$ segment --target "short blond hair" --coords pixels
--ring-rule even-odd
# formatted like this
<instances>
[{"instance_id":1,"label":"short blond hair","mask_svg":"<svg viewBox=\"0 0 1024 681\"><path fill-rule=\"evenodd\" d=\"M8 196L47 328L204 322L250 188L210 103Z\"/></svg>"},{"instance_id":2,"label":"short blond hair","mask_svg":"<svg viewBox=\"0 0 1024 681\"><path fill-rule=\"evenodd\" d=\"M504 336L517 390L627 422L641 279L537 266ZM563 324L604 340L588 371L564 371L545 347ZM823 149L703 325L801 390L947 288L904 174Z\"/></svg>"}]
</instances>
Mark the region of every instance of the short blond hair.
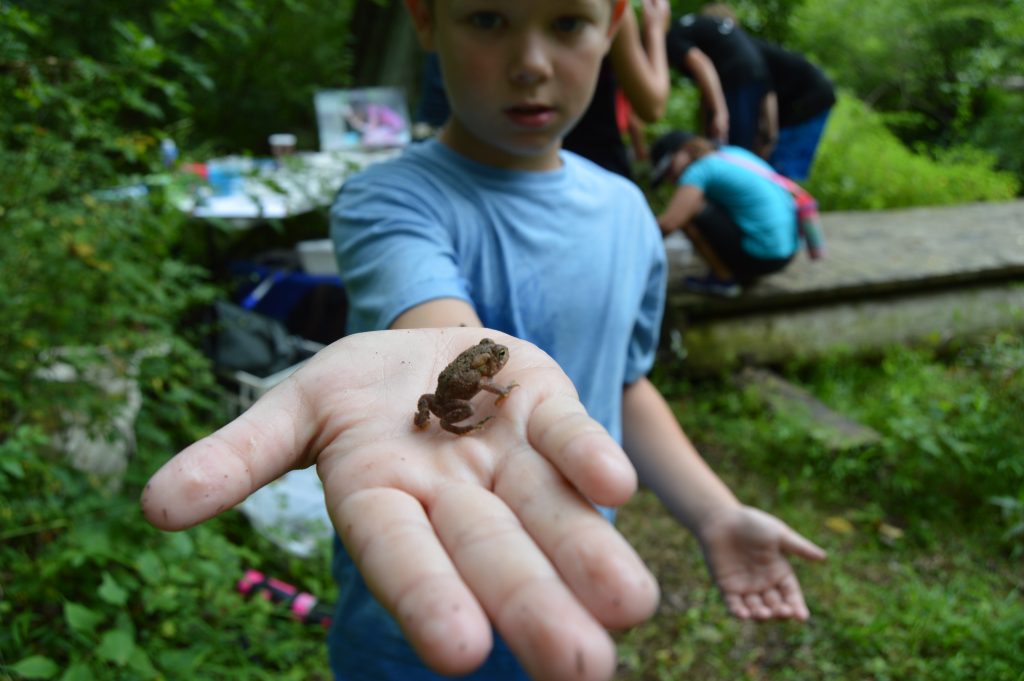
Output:
<instances>
[{"instance_id":1,"label":"short blond hair","mask_svg":"<svg viewBox=\"0 0 1024 681\"><path fill-rule=\"evenodd\" d=\"M727 19L732 21L738 23L736 14L732 7L726 3L722 2L714 2L704 5L700 12L701 15L722 19Z\"/></svg>"}]
</instances>

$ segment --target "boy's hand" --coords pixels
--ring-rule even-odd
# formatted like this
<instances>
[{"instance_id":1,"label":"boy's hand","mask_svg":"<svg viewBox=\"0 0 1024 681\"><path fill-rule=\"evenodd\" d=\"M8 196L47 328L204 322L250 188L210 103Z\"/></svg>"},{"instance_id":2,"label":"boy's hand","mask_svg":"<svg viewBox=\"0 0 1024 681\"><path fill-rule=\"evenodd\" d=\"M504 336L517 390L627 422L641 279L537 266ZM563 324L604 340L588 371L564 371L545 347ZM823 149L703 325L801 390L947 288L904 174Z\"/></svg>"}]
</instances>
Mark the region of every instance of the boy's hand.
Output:
<instances>
[{"instance_id":1,"label":"boy's hand","mask_svg":"<svg viewBox=\"0 0 1024 681\"><path fill-rule=\"evenodd\" d=\"M636 475L626 456L601 426L587 416L569 380L550 357L526 342L489 330L474 327L356 334L333 344L226 427L183 450L153 476L142 495L142 510L153 525L172 530L190 527L238 504L252 492L290 470L316 464L334 526L376 596L395 617L427 665L444 674L466 674L482 662L491 648L491 621L533 678L607 679L615 672L614 644L605 629L634 625L651 615L657 603L657 583L630 546L587 500L612 507L624 503L636 488ZM417 397L433 389L438 374L457 354L487 336L509 347L511 358L501 374L520 385L498 409L487 398L479 403L481 412L495 415L481 432L459 438L435 426L424 433L412 425Z\"/></svg>"},{"instance_id":2,"label":"boy's hand","mask_svg":"<svg viewBox=\"0 0 1024 681\"><path fill-rule=\"evenodd\" d=\"M709 568L723 595L727 606L734 615L742 619L788 619L807 620L809 615L799 583L785 554L792 554L810 560L823 560L826 552L796 532L779 519L752 507L739 506L718 514L701 528L698 534Z\"/></svg>"}]
</instances>

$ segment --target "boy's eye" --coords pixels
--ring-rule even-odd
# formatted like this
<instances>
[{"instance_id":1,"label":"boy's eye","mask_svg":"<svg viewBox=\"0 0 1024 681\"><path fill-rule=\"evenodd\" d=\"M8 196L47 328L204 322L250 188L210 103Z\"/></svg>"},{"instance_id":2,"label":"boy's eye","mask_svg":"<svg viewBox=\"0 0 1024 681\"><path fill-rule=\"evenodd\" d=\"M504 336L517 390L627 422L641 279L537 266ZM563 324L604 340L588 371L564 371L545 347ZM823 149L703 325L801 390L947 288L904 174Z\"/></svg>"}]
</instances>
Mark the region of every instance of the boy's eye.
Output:
<instances>
[{"instance_id":1,"label":"boy's eye","mask_svg":"<svg viewBox=\"0 0 1024 681\"><path fill-rule=\"evenodd\" d=\"M554 28L561 33L575 33L581 30L584 26L585 21L582 17L574 16L565 16L557 18L554 22Z\"/></svg>"},{"instance_id":2,"label":"boy's eye","mask_svg":"<svg viewBox=\"0 0 1024 681\"><path fill-rule=\"evenodd\" d=\"M487 30L492 30L501 27L503 22L501 15L496 12L484 11L480 11L472 14L469 18L469 23L476 28Z\"/></svg>"}]
</instances>

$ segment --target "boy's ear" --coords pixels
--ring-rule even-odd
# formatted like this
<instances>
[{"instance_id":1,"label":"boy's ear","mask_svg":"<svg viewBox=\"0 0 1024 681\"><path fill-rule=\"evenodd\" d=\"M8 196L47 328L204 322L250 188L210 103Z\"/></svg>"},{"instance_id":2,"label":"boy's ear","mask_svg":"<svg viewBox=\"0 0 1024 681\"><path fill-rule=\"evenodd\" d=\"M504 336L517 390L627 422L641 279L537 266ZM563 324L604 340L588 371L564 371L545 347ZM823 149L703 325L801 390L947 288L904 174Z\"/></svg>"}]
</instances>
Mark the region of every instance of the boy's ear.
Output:
<instances>
[{"instance_id":1,"label":"boy's ear","mask_svg":"<svg viewBox=\"0 0 1024 681\"><path fill-rule=\"evenodd\" d=\"M433 51L433 41L432 20L431 11L429 5L429 0L405 0L405 4L411 18L420 43L423 49L429 51Z\"/></svg>"},{"instance_id":2,"label":"boy's ear","mask_svg":"<svg viewBox=\"0 0 1024 681\"><path fill-rule=\"evenodd\" d=\"M629 4L629 0L615 0L608 35L613 36L616 32L622 19L624 12Z\"/></svg>"}]
</instances>

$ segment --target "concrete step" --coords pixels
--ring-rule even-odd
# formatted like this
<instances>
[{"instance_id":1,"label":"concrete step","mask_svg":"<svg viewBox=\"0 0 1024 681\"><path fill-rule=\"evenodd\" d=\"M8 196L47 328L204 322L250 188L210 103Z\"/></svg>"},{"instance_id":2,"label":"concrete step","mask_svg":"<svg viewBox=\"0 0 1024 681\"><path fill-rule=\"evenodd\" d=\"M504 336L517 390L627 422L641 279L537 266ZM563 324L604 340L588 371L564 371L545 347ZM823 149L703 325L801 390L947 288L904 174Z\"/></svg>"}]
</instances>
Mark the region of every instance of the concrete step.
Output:
<instances>
[{"instance_id":1,"label":"concrete step","mask_svg":"<svg viewBox=\"0 0 1024 681\"><path fill-rule=\"evenodd\" d=\"M860 350L936 336L965 335L1024 323L1024 201L871 212L835 212L822 215L829 253L825 260L811 261L802 252L786 271L769 276L734 299L720 299L688 293L680 286L683 276L704 270L682 249L669 249L670 281L664 329L686 348L691 367L717 370L740 361L771 363L797 356L813 356L840 346Z\"/></svg>"}]
</instances>

